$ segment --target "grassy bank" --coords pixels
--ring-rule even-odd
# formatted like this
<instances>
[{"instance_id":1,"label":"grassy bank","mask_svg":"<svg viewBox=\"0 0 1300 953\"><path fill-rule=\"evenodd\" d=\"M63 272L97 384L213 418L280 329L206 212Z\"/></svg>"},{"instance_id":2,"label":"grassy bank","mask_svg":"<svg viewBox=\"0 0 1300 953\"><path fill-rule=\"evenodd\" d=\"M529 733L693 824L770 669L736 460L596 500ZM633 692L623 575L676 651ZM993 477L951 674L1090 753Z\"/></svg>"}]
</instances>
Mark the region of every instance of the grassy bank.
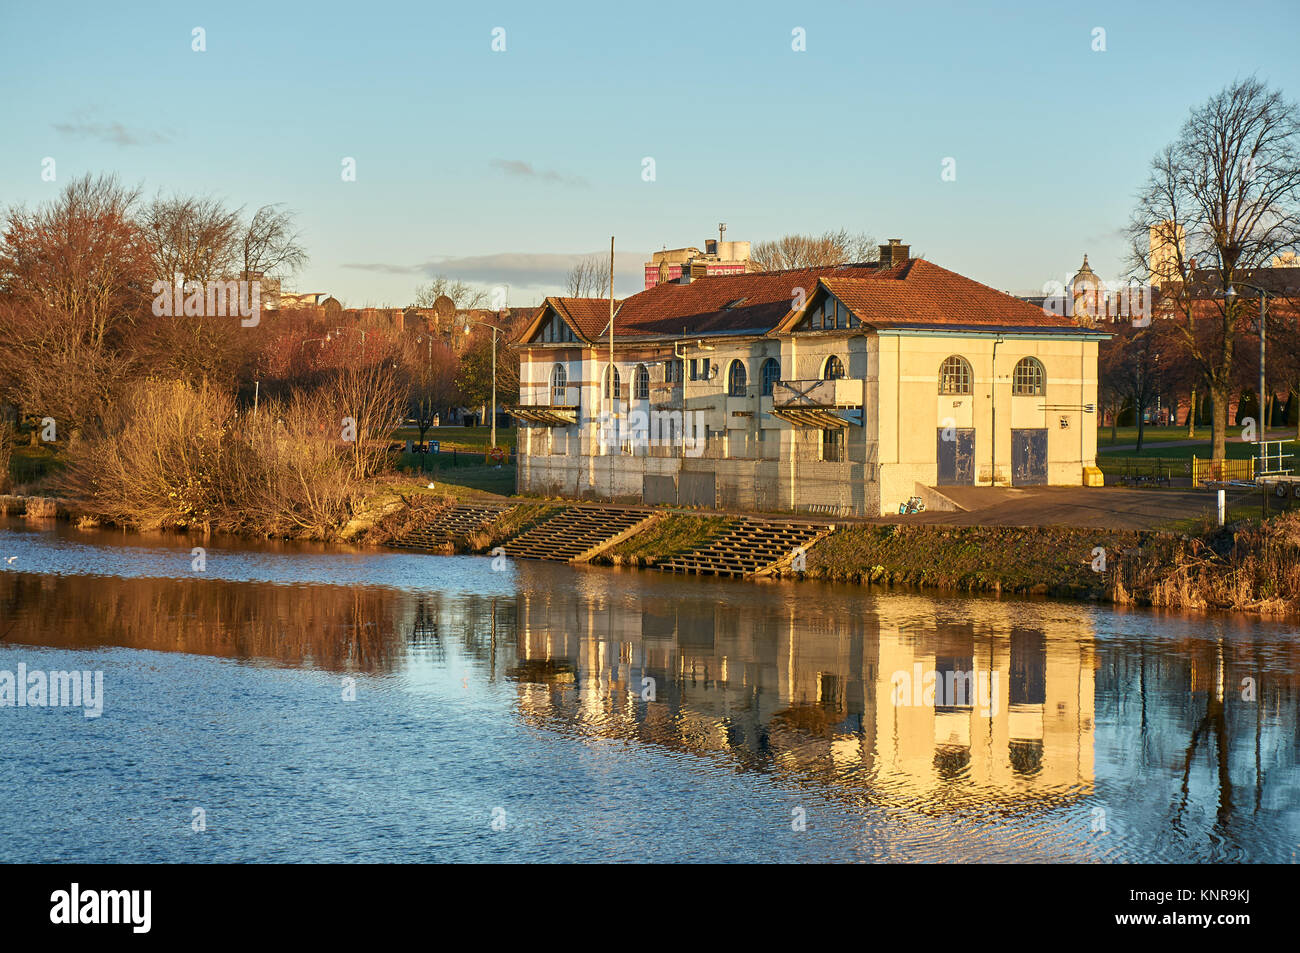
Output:
<instances>
[{"instance_id":1,"label":"grassy bank","mask_svg":"<svg viewBox=\"0 0 1300 953\"><path fill-rule=\"evenodd\" d=\"M1198 535L1052 528L893 526L869 526L841 529L808 552L806 569L802 577L880 585L935 588L974 592L1030 594L1180 609L1221 609L1277 615L1300 613L1300 513L1289 513L1239 529L1205 530Z\"/></svg>"},{"instance_id":2,"label":"grassy bank","mask_svg":"<svg viewBox=\"0 0 1300 953\"><path fill-rule=\"evenodd\" d=\"M622 542L599 556L593 561L618 565L653 566L676 555L702 548L725 531L732 521L726 517L683 514L670 514L656 522L644 531Z\"/></svg>"},{"instance_id":3,"label":"grassy bank","mask_svg":"<svg viewBox=\"0 0 1300 953\"><path fill-rule=\"evenodd\" d=\"M919 525L874 525L841 529L815 546L807 555L804 577L892 586L928 587L977 592L1039 594L1089 599L1106 599L1108 574L1093 570L1098 546L1107 552L1107 570L1120 553L1140 548L1158 534L1134 532L1004 527L946 527Z\"/></svg>"}]
</instances>

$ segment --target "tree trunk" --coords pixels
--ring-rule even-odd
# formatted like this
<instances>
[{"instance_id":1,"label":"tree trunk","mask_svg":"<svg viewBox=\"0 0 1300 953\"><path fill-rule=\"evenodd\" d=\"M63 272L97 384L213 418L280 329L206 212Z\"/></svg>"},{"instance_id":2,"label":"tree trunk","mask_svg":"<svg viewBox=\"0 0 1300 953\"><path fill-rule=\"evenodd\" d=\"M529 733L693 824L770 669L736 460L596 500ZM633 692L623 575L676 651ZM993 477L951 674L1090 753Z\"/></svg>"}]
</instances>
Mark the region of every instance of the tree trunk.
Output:
<instances>
[{"instance_id":1,"label":"tree trunk","mask_svg":"<svg viewBox=\"0 0 1300 953\"><path fill-rule=\"evenodd\" d=\"M1139 405L1136 410L1135 415L1135 420L1137 428L1137 436L1135 453L1140 454L1142 449L1144 436L1144 409Z\"/></svg>"},{"instance_id":2,"label":"tree trunk","mask_svg":"<svg viewBox=\"0 0 1300 953\"><path fill-rule=\"evenodd\" d=\"M1196 433L1197 401L1197 391L1194 386L1191 391L1187 421L1188 433L1187 435L1189 439L1195 439Z\"/></svg>"},{"instance_id":3,"label":"tree trunk","mask_svg":"<svg viewBox=\"0 0 1300 953\"><path fill-rule=\"evenodd\" d=\"M1228 406L1229 400L1228 389L1225 385L1216 382L1210 385L1210 396L1212 419L1212 460L1221 464L1226 456L1226 435L1228 423Z\"/></svg>"}]
</instances>

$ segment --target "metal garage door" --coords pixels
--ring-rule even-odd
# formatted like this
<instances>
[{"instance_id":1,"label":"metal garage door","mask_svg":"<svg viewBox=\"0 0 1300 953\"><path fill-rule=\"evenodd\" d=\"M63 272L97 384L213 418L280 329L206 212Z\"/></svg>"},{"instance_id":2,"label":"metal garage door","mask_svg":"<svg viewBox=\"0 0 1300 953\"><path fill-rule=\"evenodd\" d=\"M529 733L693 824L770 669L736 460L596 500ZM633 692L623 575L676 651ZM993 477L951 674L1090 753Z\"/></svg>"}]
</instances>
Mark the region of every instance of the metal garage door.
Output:
<instances>
[{"instance_id":1,"label":"metal garage door","mask_svg":"<svg viewBox=\"0 0 1300 953\"><path fill-rule=\"evenodd\" d=\"M668 504L674 506L677 502L677 490L674 478L669 475L657 475L645 474L643 478L643 502L649 505Z\"/></svg>"},{"instance_id":2,"label":"metal garage door","mask_svg":"<svg viewBox=\"0 0 1300 953\"><path fill-rule=\"evenodd\" d=\"M937 454L938 468L938 485L973 485L975 481L975 429L959 429L941 428L938 432Z\"/></svg>"},{"instance_id":3,"label":"metal garage door","mask_svg":"<svg viewBox=\"0 0 1300 953\"><path fill-rule=\"evenodd\" d=\"M1017 486L1030 485L1045 485L1048 481L1047 451L1048 433L1047 429L1012 430L1012 484Z\"/></svg>"},{"instance_id":4,"label":"metal garage door","mask_svg":"<svg viewBox=\"0 0 1300 953\"><path fill-rule=\"evenodd\" d=\"M678 488L678 501L680 505L714 508L716 504L715 474L711 472L697 472L683 471L679 473Z\"/></svg>"}]
</instances>

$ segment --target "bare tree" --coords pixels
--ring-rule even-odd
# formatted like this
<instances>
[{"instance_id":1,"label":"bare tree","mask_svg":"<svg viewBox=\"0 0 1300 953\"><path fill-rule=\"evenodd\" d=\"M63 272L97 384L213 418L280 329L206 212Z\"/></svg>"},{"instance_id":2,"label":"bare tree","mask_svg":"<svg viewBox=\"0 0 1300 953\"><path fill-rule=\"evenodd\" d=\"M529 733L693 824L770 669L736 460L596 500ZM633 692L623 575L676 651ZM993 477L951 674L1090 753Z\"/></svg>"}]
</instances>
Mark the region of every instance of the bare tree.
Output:
<instances>
[{"instance_id":1,"label":"bare tree","mask_svg":"<svg viewBox=\"0 0 1300 953\"><path fill-rule=\"evenodd\" d=\"M1150 178L1140 194L1130 224L1132 262L1145 273L1161 272L1161 296L1179 333L1181 343L1200 370L1212 404L1213 459L1224 460L1228 410L1239 341L1255 332L1250 312L1252 291L1244 290L1231 298L1222 293L1270 262L1272 256L1296 247L1300 239L1300 117L1295 105L1252 77L1229 85L1191 113L1176 140L1153 159Z\"/></svg>"},{"instance_id":2,"label":"bare tree","mask_svg":"<svg viewBox=\"0 0 1300 953\"><path fill-rule=\"evenodd\" d=\"M420 308L431 308L438 298L444 295L452 300L458 309L484 308L489 302L489 294L486 290L439 274L427 283L417 288L413 306Z\"/></svg>"},{"instance_id":3,"label":"bare tree","mask_svg":"<svg viewBox=\"0 0 1300 953\"><path fill-rule=\"evenodd\" d=\"M458 356L446 343L427 332L417 337L404 337L401 343L400 365L407 393L406 410L409 417L414 420L419 432L419 441L423 443L429 430L440 413L456 401L457 391L455 382L458 369Z\"/></svg>"},{"instance_id":4,"label":"bare tree","mask_svg":"<svg viewBox=\"0 0 1300 953\"><path fill-rule=\"evenodd\" d=\"M386 458L387 444L402 418L407 396L398 372L396 345L372 334L366 344L358 349L353 360L344 365L334 379L330 393L344 441L350 445L347 450L353 461L352 479L364 480L379 470Z\"/></svg>"},{"instance_id":5,"label":"bare tree","mask_svg":"<svg viewBox=\"0 0 1300 953\"><path fill-rule=\"evenodd\" d=\"M139 194L120 185L114 176L84 176L68 184L55 202L34 212L11 208L6 230L0 242L0 290L26 310L60 315L95 345L103 344L124 320L134 317L141 299L140 282L148 275L142 261L140 235L131 213Z\"/></svg>"},{"instance_id":6,"label":"bare tree","mask_svg":"<svg viewBox=\"0 0 1300 953\"><path fill-rule=\"evenodd\" d=\"M788 234L777 239L757 243L751 250L750 261L758 271L767 271L811 267L831 266L855 262L872 261L878 259L878 249L874 238L863 233L852 233L843 228L824 232L820 235Z\"/></svg>"},{"instance_id":7,"label":"bare tree","mask_svg":"<svg viewBox=\"0 0 1300 953\"><path fill-rule=\"evenodd\" d=\"M307 252L299 243L297 234L294 230L292 214L277 205L266 205L259 208L245 225L240 242L240 249L244 275L251 279L257 277L286 277L300 270L308 260Z\"/></svg>"},{"instance_id":8,"label":"bare tree","mask_svg":"<svg viewBox=\"0 0 1300 953\"><path fill-rule=\"evenodd\" d=\"M1133 409L1137 431L1135 452L1141 453L1145 437L1146 413L1155 406L1157 397L1166 385L1170 371L1169 353L1171 332L1166 321L1141 327L1121 322L1111 328L1112 339L1102 344L1099 355L1099 386L1112 409L1112 442L1116 420L1125 405Z\"/></svg>"},{"instance_id":9,"label":"bare tree","mask_svg":"<svg viewBox=\"0 0 1300 953\"><path fill-rule=\"evenodd\" d=\"M228 208L216 199L176 195L168 198L159 195L144 210L140 218L153 267L154 280L171 281L177 274L187 281L205 282L231 276L238 270L241 226L239 210Z\"/></svg>"},{"instance_id":10,"label":"bare tree","mask_svg":"<svg viewBox=\"0 0 1300 953\"><path fill-rule=\"evenodd\" d=\"M583 258L570 269L566 278L565 290L569 297L592 298L608 297L610 285L610 264L606 256L596 253Z\"/></svg>"},{"instance_id":11,"label":"bare tree","mask_svg":"<svg viewBox=\"0 0 1300 953\"><path fill-rule=\"evenodd\" d=\"M54 417L60 434L72 431L101 414L131 363L137 336L133 331L148 312L150 271L142 237L131 213L138 193L122 187L114 177L83 177L68 184L57 199L33 212L13 208L0 241L0 393L30 415Z\"/></svg>"}]
</instances>

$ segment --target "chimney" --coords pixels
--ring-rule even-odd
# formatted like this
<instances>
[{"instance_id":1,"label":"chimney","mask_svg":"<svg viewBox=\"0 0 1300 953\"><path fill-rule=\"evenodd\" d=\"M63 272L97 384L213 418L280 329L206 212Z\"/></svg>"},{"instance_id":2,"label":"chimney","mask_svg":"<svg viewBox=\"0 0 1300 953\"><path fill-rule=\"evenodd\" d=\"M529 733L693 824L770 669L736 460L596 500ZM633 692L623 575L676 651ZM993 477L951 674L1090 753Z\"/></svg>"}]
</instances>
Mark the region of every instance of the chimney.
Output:
<instances>
[{"instance_id":1,"label":"chimney","mask_svg":"<svg viewBox=\"0 0 1300 953\"><path fill-rule=\"evenodd\" d=\"M890 267L903 264L910 260L910 245L901 244L901 239L889 239L888 245L883 244L879 246L880 260L882 267Z\"/></svg>"}]
</instances>

